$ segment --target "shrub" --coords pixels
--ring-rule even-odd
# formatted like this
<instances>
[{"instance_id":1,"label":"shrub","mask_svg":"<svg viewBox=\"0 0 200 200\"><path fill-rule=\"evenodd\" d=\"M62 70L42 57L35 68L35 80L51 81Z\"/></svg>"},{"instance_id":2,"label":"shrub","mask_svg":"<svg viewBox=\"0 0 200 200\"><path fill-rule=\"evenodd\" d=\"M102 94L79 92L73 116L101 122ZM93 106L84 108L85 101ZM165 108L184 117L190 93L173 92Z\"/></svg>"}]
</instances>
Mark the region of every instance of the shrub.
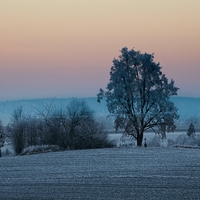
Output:
<instances>
[{"instance_id":1,"label":"shrub","mask_svg":"<svg viewBox=\"0 0 200 200\"><path fill-rule=\"evenodd\" d=\"M171 139L168 139L167 144L168 147L173 146L175 145L175 141Z\"/></svg>"},{"instance_id":2,"label":"shrub","mask_svg":"<svg viewBox=\"0 0 200 200\"><path fill-rule=\"evenodd\" d=\"M190 137L186 134L182 134L178 136L175 142L177 146L178 145L186 145L195 146L196 144L196 140L195 135L191 135Z\"/></svg>"},{"instance_id":3,"label":"shrub","mask_svg":"<svg viewBox=\"0 0 200 200\"><path fill-rule=\"evenodd\" d=\"M10 156L14 155L14 152L11 150L7 148L4 150L2 150L2 156Z\"/></svg>"},{"instance_id":4,"label":"shrub","mask_svg":"<svg viewBox=\"0 0 200 200\"><path fill-rule=\"evenodd\" d=\"M161 143L161 140L159 136L155 135L154 137L149 139L148 141L147 139L147 147L160 147Z\"/></svg>"},{"instance_id":5,"label":"shrub","mask_svg":"<svg viewBox=\"0 0 200 200\"><path fill-rule=\"evenodd\" d=\"M195 134L195 129L193 124L190 124L189 128L188 129L187 134L190 138L191 135Z\"/></svg>"}]
</instances>

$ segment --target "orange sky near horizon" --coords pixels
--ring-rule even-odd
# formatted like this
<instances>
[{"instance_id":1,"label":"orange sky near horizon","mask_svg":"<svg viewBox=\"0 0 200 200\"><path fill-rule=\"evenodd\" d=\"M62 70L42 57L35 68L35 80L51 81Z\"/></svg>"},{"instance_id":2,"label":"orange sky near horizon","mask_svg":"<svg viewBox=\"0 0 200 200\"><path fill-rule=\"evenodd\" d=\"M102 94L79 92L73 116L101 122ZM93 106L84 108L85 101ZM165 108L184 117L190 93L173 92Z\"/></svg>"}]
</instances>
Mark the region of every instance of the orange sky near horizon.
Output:
<instances>
[{"instance_id":1,"label":"orange sky near horizon","mask_svg":"<svg viewBox=\"0 0 200 200\"><path fill-rule=\"evenodd\" d=\"M176 87L180 87L179 96L185 96L200 97L200 92L199 88L200 82L200 2L199 0L114 0L20 0L0 0L0 69L0 100L54 97L95 97L100 88L105 88L109 80L109 74L113 58L119 56L119 50L123 47L134 48L142 52L155 53L155 62L160 62L163 71L169 79L174 79Z\"/></svg>"}]
</instances>

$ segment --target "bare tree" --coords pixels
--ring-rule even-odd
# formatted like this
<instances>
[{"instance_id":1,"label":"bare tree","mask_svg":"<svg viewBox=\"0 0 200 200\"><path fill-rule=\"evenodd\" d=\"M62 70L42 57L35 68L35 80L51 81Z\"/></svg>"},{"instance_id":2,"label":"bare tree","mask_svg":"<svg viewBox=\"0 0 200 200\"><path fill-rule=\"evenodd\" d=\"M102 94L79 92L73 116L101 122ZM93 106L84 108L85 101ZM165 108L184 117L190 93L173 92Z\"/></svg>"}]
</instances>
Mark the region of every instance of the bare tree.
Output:
<instances>
[{"instance_id":1,"label":"bare tree","mask_svg":"<svg viewBox=\"0 0 200 200\"><path fill-rule=\"evenodd\" d=\"M7 131L8 135L10 138L12 142L13 146L13 148L17 154L20 154L24 148L25 146L26 140L25 136L26 128L26 123L24 119L23 113L23 109L24 108L20 107L16 109L15 109L11 118L11 124L10 122L7 126Z\"/></svg>"},{"instance_id":2,"label":"bare tree","mask_svg":"<svg viewBox=\"0 0 200 200\"><path fill-rule=\"evenodd\" d=\"M67 107L66 118L67 116L68 131L68 137L70 142L69 146L70 150L72 148L77 148L76 145L80 142L79 140L87 135L86 129L83 128L86 126L90 126L94 121L94 113L88 106L84 101L73 100Z\"/></svg>"}]
</instances>

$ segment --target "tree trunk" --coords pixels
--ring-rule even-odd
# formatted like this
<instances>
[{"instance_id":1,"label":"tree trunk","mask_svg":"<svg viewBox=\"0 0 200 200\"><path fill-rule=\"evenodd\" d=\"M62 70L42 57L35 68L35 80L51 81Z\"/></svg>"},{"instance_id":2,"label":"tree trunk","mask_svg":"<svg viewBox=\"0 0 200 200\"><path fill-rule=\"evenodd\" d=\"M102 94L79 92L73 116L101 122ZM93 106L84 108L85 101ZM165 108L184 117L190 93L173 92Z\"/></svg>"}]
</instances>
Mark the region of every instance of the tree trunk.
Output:
<instances>
[{"instance_id":1,"label":"tree trunk","mask_svg":"<svg viewBox=\"0 0 200 200\"><path fill-rule=\"evenodd\" d=\"M139 132L138 134L137 132L137 146L141 147L142 146L143 136L143 132Z\"/></svg>"}]
</instances>

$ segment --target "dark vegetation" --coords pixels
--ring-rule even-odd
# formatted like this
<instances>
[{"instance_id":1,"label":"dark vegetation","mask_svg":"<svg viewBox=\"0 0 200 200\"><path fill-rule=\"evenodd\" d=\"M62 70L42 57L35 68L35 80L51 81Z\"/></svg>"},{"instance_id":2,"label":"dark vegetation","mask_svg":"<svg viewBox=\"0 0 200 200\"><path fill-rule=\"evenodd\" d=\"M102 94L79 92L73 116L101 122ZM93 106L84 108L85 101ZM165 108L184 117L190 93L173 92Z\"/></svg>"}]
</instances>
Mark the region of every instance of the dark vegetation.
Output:
<instances>
[{"instance_id":1,"label":"dark vegetation","mask_svg":"<svg viewBox=\"0 0 200 200\"><path fill-rule=\"evenodd\" d=\"M0 158L2 156L1 151L1 147L5 146L4 145L5 139L5 133L4 128L1 120L0 122Z\"/></svg>"},{"instance_id":2,"label":"dark vegetation","mask_svg":"<svg viewBox=\"0 0 200 200\"><path fill-rule=\"evenodd\" d=\"M7 135L12 142L13 148L16 154L21 154L23 150L29 147L34 146L42 146L46 145L53 146L58 146L62 150L68 149L69 150L81 149L104 148L113 147L114 143L108 140L107 133L103 122L99 122L95 117L94 113L84 101L72 100L66 107L65 109L57 109L53 102L45 106L44 110L42 111L37 110L37 115L24 114L25 113L22 107L20 107L14 110L10 123L7 125L6 130Z\"/></svg>"},{"instance_id":3,"label":"dark vegetation","mask_svg":"<svg viewBox=\"0 0 200 200\"><path fill-rule=\"evenodd\" d=\"M193 124L191 123L188 129L187 134L189 137L193 134L195 134L195 129Z\"/></svg>"}]
</instances>

